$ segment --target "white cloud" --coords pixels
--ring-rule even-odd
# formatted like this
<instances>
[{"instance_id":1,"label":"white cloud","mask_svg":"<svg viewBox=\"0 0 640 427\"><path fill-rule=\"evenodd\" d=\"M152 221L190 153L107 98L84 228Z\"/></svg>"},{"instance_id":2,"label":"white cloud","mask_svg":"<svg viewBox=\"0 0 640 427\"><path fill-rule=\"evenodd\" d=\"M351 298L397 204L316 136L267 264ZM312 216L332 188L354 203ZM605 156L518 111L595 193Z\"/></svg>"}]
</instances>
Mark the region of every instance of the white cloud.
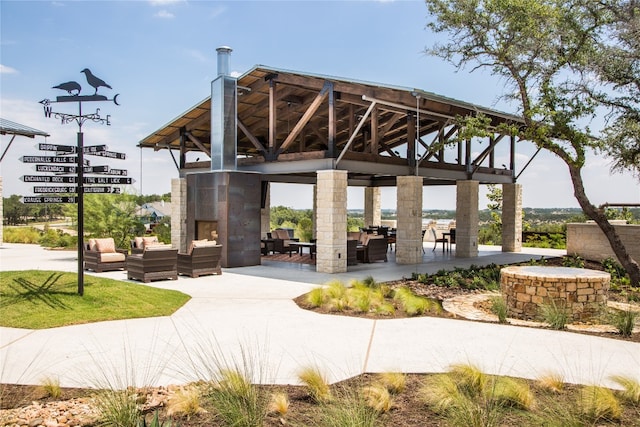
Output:
<instances>
[{"instance_id":1,"label":"white cloud","mask_svg":"<svg viewBox=\"0 0 640 427\"><path fill-rule=\"evenodd\" d=\"M154 16L158 18L167 19L172 19L176 16L174 14L168 11L163 9L163 10L158 11Z\"/></svg>"},{"instance_id":2,"label":"white cloud","mask_svg":"<svg viewBox=\"0 0 640 427\"><path fill-rule=\"evenodd\" d=\"M0 74L15 74L19 72L16 69L0 64Z\"/></svg>"},{"instance_id":3,"label":"white cloud","mask_svg":"<svg viewBox=\"0 0 640 427\"><path fill-rule=\"evenodd\" d=\"M208 55L204 54L200 51L195 49L189 49L185 51L189 56L195 59L200 62L204 63L210 61L212 58Z\"/></svg>"}]
</instances>

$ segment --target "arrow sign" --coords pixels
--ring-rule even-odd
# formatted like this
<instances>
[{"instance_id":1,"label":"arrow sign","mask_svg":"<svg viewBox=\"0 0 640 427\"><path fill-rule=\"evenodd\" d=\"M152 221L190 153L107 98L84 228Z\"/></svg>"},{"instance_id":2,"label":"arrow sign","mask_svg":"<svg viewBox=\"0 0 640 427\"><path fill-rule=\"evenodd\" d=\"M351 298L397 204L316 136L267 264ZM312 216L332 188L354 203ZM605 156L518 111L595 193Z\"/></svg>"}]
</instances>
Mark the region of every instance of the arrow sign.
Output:
<instances>
[{"instance_id":1,"label":"arrow sign","mask_svg":"<svg viewBox=\"0 0 640 427\"><path fill-rule=\"evenodd\" d=\"M77 163L79 157L67 157L63 156L59 157L53 156L23 156L18 159L24 163L53 163L64 164ZM87 167L89 165L89 161L84 158L84 163Z\"/></svg>"},{"instance_id":2,"label":"arrow sign","mask_svg":"<svg viewBox=\"0 0 640 427\"><path fill-rule=\"evenodd\" d=\"M43 172L66 173L75 173L77 167L73 166L51 165L35 165L35 170L38 172Z\"/></svg>"},{"instance_id":3,"label":"arrow sign","mask_svg":"<svg viewBox=\"0 0 640 427\"><path fill-rule=\"evenodd\" d=\"M25 175L19 178L21 181L31 183L76 183L78 178L71 176L57 176L29 175Z\"/></svg>"},{"instance_id":4,"label":"arrow sign","mask_svg":"<svg viewBox=\"0 0 640 427\"><path fill-rule=\"evenodd\" d=\"M110 171L109 166L103 165L99 166L84 167L84 171L86 173L107 173Z\"/></svg>"},{"instance_id":5,"label":"arrow sign","mask_svg":"<svg viewBox=\"0 0 640 427\"><path fill-rule=\"evenodd\" d=\"M136 181L132 178L110 177L84 177L84 184L100 184L119 185L123 185L132 184Z\"/></svg>"},{"instance_id":6,"label":"arrow sign","mask_svg":"<svg viewBox=\"0 0 640 427\"><path fill-rule=\"evenodd\" d=\"M39 196L34 197L22 197L22 203L28 204L31 203L77 203L77 197L73 196L45 196L47 197Z\"/></svg>"},{"instance_id":7,"label":"arrow sign","mask_svg":"<svg viewBox=\"0 0 640 427\"><path fill-rule=\"evenodd\" d=\"M37 145L37 148L42 151L55 151L63 153L67 153L71 154L76 152L76 146L59 145L43 143L41 143Z\"/></svg>"},{"instance_id":8,"label":"arrow sign","mask_svg":"<svg viewBox=\"0 0 640 427\"><path fill-rule=\"evenodd\" d=\"M109 158L125 160L126 158L126 153L114 152L110 151L90 152L86 152L85 150L85 154L90 155L105 157Z\"/></svg>"},{"instance_id":9,"label":"arrow sign","mask_svg":"<svg viewBox=\"0 0 640 427\"><path fill-rule=\"evenodd\" d=\"M108 174L113 175L123 176L127 176L128 172L127 170L121 169L109 169Z\"/></svg>"},{"instance_id":10,"label":"arrow sign","mask_svg":"<svg viewBox=\"0 0 640 427\"><path fill-rule=\"evenodd\" d=\"M77 187L73 186L55 186L51 187L43 186L33 186L33 192L41 194L44 193L77 193Z\"/></svg>"},{"instance_id":11,"label":"arrow sign","mask_svg":"<svg viewBox=\"0 0 640 427\"><path fill-rule=\"evenodd\" d=\"M116 187L102 186L99 186L95 187L84 187L83 192L86 193L100 193L104 194L107 193L116 194L120 194L120 188Z\"/></svg>"}]
</instances>

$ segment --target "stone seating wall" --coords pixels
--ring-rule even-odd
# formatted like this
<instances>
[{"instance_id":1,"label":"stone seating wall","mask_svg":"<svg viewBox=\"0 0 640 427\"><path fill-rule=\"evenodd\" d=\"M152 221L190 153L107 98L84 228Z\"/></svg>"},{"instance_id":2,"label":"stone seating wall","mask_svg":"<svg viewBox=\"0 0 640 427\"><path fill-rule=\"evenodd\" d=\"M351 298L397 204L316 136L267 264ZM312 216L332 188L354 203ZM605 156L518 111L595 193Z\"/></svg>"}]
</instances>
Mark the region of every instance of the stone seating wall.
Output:
<instances>
[{"instance_id":1,"label":"stone seating wall","mask_svg":"<svg viewBox=\"0 0 640 427\"><path fill-rule=\"evenodd\" d=\"M586 223L568 223L566 237L568 255L577 255L584 259L596 261L601 261L609 257L616 259L615 255L612 250L609 243L604 234L594 222L588 222ZM625 246L634 260L640 260L640 225L616 223L612 221L616 230Z\"/></svg>"}]
</instances>

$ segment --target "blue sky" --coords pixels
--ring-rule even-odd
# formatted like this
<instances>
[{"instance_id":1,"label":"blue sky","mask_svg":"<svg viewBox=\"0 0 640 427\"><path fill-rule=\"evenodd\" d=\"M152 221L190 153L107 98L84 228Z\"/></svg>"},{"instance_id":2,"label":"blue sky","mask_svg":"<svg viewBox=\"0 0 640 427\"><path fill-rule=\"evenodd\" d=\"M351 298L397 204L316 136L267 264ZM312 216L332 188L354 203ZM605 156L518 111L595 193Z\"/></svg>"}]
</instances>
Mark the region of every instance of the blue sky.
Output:
<instances>
[{"instance_id":1,"label":"blue sky","mask_svg":"<svg viewBox=\"0 0 640 427\"><path fill-rule=\"evenodd\" d=\"M240 74L257 64L420 89L509 112L515 107L496 101L504 89L503 84L487 72L456 71L453 67L423 52L436 40L426 28L428 11L422 1L129 1L0 1L0 117L49 132L48 144L75 145L78 126L45 117L38 101L64 94L51 87L66 81L78 81L83 87L83 94L91 90L80 71L87 67L114 89L100 88L99 93L111 98L117 93L120 106L107 102L83 107L87 109L100 108L101 116L110 115L111 127L89 122L83 126L85 145L107 144L110 150L127 153L127 161L108 160L111 168L124 168L137 181L129 190L146 194L170 192L170 179L178 175L169 153L136 149L137 142L210 95L210 83L216 75L216 48L223 45L232 47L231 70ZM521 177L524 207L577 207L565 164L549 155L538 155ZM609 175L609 160L592 156L585 171L586 189L593 202L640 202L640 188L630 175ZM1 166L5 198L12 194L30 195L32 187L19 181L20 176L34 173L29 166L18 161L19 156L41 154L34 146L45 139L16 138ZM271 204L311 209L312 192L309 186L274 186ZM424 189L424 208L455 208L455 187ZM522 168L535 150L528 142L518 147L517 170ZM349 208L362 207L362 189L352 189L349 195ZM383 208L395 208L395 191L387 188L383 192ZM55 110L74 113L69 104L53 104ZM2 135L0 145L3 151L10 138ZM487 204L481 197L480 208Z\"/></svg>"}]
</instances>

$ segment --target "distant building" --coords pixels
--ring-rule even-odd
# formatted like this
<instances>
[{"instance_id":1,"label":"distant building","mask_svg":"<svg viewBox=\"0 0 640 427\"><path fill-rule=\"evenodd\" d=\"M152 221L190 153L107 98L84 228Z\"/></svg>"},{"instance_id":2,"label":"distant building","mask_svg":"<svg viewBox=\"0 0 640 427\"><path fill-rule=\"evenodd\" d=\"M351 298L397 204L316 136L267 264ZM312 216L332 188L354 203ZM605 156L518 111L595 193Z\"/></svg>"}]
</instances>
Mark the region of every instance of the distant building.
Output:
<instances>
[{"instance_id":1,"label":"distant building","mask_svg":"<svg viewBox=\"0 0 640 427\"><path fill-rule=\"evenodd\" d=\"M169 202L160 201L158 202L145 203L138 208L136 215L141 219L148 231L150 230L166 216L170 218L171 210L171 203Z\"/></svg>"}]
</instances>

